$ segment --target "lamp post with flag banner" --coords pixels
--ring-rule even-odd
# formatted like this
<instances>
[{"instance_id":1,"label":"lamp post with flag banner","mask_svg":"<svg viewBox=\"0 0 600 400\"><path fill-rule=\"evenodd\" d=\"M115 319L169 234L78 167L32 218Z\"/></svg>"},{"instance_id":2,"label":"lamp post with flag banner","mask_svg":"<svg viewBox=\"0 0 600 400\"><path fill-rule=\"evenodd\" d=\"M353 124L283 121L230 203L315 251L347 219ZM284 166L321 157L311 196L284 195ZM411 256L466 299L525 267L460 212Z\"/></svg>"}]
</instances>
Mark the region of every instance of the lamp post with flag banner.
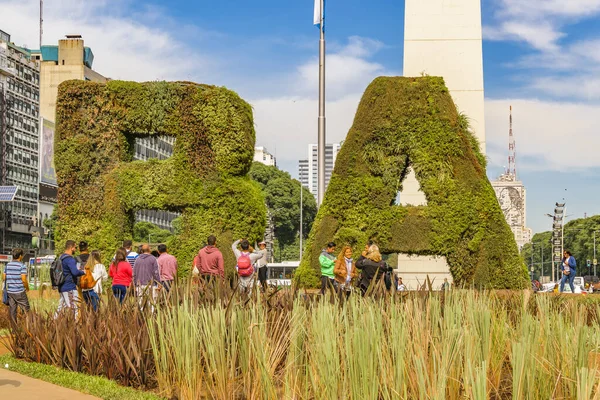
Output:
<instances>
[{"instance_id":1,"label":"lamp post with flag banner","mask_svg":"<svg viewBox=\"0 0 600 400\"><path fill-rule=\"evenodd\" d=\"M320 30L319 53L319 105L318 128L318 176L317 199L317 205L320 206L324 198L325 190L325 157L326 135L325 100L325 31L324 27L325 17L324 13L325 7L325 0L315 0L314 5L314 25L318 26Z\"/></svg>"}]
</instances>

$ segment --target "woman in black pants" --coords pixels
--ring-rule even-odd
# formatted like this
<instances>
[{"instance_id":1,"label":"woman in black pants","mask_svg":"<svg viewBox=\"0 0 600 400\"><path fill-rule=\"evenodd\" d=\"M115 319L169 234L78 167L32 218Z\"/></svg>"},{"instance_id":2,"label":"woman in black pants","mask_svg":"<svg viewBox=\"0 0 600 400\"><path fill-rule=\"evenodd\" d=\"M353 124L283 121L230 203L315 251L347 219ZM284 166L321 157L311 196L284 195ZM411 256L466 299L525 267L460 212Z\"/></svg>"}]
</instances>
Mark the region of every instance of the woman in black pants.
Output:
<instances>
[{"instance_id":1,"label":"woman in black pants","mask_svg":"<svg viewBox=\"0 0 600 400\"><path fill-rule=\"evenodd\" d=\"M388 266L382 259L378 246L372 243L362 254L360 258L356 262L356 267L362 271L361 278L359 284L363 297L374 279L376 282L384 276L386 272L390 272L394 270Z\"/></svg>"}]
</instances>

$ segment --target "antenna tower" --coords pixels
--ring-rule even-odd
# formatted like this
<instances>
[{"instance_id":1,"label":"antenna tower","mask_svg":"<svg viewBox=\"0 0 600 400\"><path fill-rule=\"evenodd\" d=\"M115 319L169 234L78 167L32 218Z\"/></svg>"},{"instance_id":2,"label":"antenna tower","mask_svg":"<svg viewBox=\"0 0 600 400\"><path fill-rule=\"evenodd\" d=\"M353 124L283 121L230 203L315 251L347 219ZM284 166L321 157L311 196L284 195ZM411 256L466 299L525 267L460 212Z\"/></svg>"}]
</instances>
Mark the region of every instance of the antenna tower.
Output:
<instances>
[{"instance_id":1,"label":"antenna tower","mask_svg":"<svg viewBox=\"0 0 600 400\"><path fill-rule=\"evenodd\" d=\"M40 0L40 22L39 41L39 46L41 52L42 43L43 31L43 0Z\"/></svg>"},{"instance_id":2,"label":"antenna tower","mask_svg":"<svg viewBox=\"0 0 600 400\"><path fill-rule=\"evenodd\" d=\"M512 105L510 106L509 127L509 147L508 166L506 172L507 175L512 175L516 181L516 154L515 143L512 126Z\"/></svg>"}]
</instances>

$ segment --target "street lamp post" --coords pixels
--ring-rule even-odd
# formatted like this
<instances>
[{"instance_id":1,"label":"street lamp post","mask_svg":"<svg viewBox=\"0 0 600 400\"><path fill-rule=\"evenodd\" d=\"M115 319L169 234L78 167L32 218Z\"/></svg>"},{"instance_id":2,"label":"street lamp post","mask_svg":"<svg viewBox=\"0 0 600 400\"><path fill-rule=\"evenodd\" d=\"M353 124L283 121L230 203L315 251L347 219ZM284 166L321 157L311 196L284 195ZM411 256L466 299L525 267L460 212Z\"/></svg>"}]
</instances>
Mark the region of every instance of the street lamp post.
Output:
<instances>
[{"instance_id":1,"label":"street lamp post","mask_svg":"<svg viewBox=\"0 0 600 400\"><path fill-rule=\"evenodd\" d=\"M299 239L300 249L299 251L300 261L302 261L303 249L303 187L301 181L300 183L300 216Z\"/></svg>"}]
</instances>

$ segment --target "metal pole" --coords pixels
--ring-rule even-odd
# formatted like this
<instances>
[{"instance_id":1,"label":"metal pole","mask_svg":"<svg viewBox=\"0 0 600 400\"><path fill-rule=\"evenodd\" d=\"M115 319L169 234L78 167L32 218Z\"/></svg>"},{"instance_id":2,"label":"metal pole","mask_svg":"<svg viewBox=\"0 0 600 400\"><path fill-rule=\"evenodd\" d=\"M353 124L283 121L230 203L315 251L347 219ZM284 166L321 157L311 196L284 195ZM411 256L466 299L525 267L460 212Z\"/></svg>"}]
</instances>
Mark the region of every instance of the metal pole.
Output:
<instances>
[{"instance_id":1,"label":"metal pole","mask_svg":"<svg viewBox=\"0 0 600 400\"><path fill-rule=\"evenodd\" d=\"M43 28L43 0L40 0L40 22L39 41L39 46L40 52L42 47Z\"/></svg>"},{"instance_id":2,"label":"metal pole","mask_svg":"<svg viewBox=\"0 0 600 400\"><path fill-rule=\"evenodd\" d=\"M530 267L531 273L531 279L533 282L533 278L534 260L534 244L532 241L531 246L531 269Z\"/></svg>"},{"instance_id":3,"label":"metal pole","mask_svg":"<svg viewBox=\"0 0 600 400\"><path fill-rule=\"evenodd\" d=\"M319 106L318 129L318 197L317 195L318 206L322 205L325 193L325 153L326 139L325 96L325 43L324 20L324 0L320 0L321 10L320 36L319 47Z\"/></svg>"},{"instance_id":4,"label":"metal pole","mask_svg":"<svg viewBox=\"0 0 600 400\"><path fill-rule=\"evenodd\" d=\"M300 261L302 260L303 250L303 187L301 182L300 184L300 240L300 251L299 249L300 257Z\"/></svg>"},{"instance_id":5,"label":"metal pole","mask_svg":"<svg viewBox=\"0 0 600 400\"><path fill-rule=\"evenodd\" d=\"M542 241L541 250L541 275L543 278L544 274L544 255L543 257L544 247L543 243Z\"/></svg>"},{"instance_id":6,"label":"metal pole","mask_svg":"<svg viewBox=\"0 0 600 400\"><path fill-rule=\"evenodd\" d=\"M595 260L597 260L596 255L596 231L593 232L594 242L593 254L594 272L594 276L598 276L596 274L596 265Z\"/></svg>"}]
</instances>

